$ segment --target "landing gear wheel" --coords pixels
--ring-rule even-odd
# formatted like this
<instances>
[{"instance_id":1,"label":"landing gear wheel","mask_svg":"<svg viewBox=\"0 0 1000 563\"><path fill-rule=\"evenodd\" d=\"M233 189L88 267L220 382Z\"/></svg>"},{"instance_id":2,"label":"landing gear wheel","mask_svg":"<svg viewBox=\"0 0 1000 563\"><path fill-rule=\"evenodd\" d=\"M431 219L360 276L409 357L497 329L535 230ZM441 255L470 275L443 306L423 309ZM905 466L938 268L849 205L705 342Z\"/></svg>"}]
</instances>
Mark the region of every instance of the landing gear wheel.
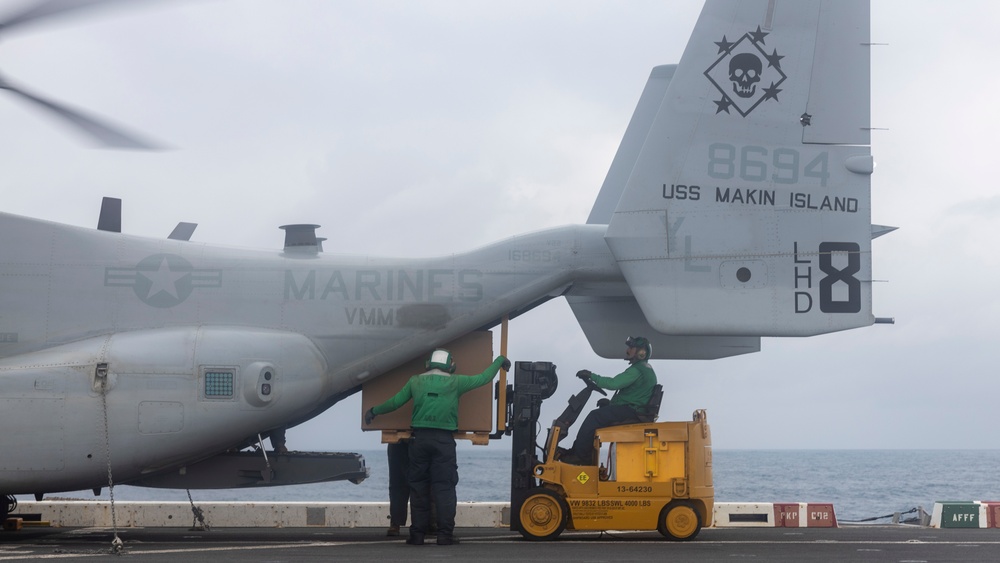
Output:
<instances>
[{"instance_id":1,"label":"landing gear wheel","mask_svg":"<svg viewBox=\"0 0 1000 563\"><path fill-rule=\"evenodd\" d=\"M671 540L678 541L685 541L693 539L699 532L701 527L701 519L694 505L688 501L674 501L663 508L660 514L657 529L662 535Z\"/></svg>"},{"instance_id":2,"label":"landing gear wheel","mask_svg":"<svg viewBox=\"0 0 1000 563\"><path fill-rule=\"evenodd\" d=\"M569 509L564 499L548 489L542 488L535 488L523 503L519 511L520 525L520 532L524 538L534 541L543 540L549 540L557 538L567 525Z\"/></svg>"}]
</instances>

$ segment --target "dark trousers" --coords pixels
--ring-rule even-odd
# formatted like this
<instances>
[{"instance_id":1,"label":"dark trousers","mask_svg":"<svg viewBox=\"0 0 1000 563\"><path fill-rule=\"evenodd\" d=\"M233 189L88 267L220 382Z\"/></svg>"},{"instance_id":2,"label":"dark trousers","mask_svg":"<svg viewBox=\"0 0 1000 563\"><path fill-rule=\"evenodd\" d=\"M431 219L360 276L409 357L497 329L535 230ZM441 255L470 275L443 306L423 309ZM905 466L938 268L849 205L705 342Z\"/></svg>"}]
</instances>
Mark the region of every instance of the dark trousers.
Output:
<instances>
[{"instance_id":1,"label":"dark trousers","mask_svg":"<svg viewBox=\"0 0 1000 563\"><path fill-rule=\"evenodd\" d=\"M593 410L587 416L579 428L576 438L572 447L572 454L576 457L583 460L592 460L594 455L594 438L597 429L611 426L638 422L636 411L628 406L608 404Z\"/></svg>"},{"instance_id":2,"label":"dark trousers","mask_svg":"<svg viewBox=\"0 0 1000 563\"><path fill-rule=\"evenodd\" d=\"M387 444L387 454L389 470L389 497L390 525L404 526L407 520L408 506L410 495L410 488L407 476L409 466L408 441Z\"/></svg>"},{"instance_id":3,"label":"dark trousers","mask_svg":"<svg viewBox=\"0 0 1000 563\"><path fill-rule=\"evenodd\" d=\"M453 433L447 430L418 428L414 430L409 449L410 464L408 473L410 488L411 523L410 534L412 538L422 539L430 527L431 515L431 499L436 504L437 528L438 541L453 536L457 503L456 488L458 481L456 446Z\"/></svg>"}]
</instances>

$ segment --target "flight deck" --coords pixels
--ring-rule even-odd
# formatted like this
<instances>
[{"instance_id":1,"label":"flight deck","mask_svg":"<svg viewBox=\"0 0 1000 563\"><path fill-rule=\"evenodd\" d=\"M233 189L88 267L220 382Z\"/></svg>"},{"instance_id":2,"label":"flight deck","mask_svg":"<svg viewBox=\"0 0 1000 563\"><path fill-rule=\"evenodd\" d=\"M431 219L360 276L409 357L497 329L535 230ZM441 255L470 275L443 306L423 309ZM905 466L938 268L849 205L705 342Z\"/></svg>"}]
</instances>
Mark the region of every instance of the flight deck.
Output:
<instances>
[{"instance_id":1,"label":"flight deck","mask_svg":"<svg viewBox=\"0 0 1000 563\"><path fill-rule=\"evenodd\" d=\"M217 563L257 561L419 561L442 560L583 562L590 561L649 561L653 560L723 562L745 559L774 562L828 561L977 561L1000 560L1000 533L991 530L939 529L901 525L893 526L853 526L837 528L705 529L694 542L670 542L655 532L565 532L557 541L539 542L525 540L518 533L498 528L456 528L461 544L452 546L408 546L403 537L387 538L384 528L214 528L210 531L191 531L185 527L163 528L133 528L118 530L124 546L123 553L133 560L151 563L184 560L202 560L209 556ZM107 528L37 528L0 534L0 562L55 559L72 561L108 557L114 531Z\"/></svg>"}]
</instances>

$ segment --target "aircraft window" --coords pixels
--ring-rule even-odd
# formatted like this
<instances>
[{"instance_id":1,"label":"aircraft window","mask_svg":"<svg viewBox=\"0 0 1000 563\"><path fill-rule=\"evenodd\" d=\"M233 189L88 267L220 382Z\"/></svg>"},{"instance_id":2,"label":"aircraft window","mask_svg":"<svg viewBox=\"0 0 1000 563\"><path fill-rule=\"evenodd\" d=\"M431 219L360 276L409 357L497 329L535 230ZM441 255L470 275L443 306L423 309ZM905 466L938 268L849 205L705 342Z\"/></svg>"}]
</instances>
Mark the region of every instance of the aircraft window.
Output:
<instances>
[{"instance_id":1,"label":"aircraft window","mask_svg":"<svg viewBox=\"0 0 1000 563\"><path fill-rule=\"evenodd\" d=\"M229 398L233 397L234 389L234 376L233 372L227 371L205 371L205 398Z\"/></svg>"},{"instance_id":2,"label":"aircraft window","mask_svg":"<svg viewBox=\"0 0 1000 563\"><path fill-rule=\"evenodd\" d=\"M741 267L737 272L736 276L739 281L743 283L748 282L751 278L751 271L745 267Z\"/></svg>"}]
</instances>

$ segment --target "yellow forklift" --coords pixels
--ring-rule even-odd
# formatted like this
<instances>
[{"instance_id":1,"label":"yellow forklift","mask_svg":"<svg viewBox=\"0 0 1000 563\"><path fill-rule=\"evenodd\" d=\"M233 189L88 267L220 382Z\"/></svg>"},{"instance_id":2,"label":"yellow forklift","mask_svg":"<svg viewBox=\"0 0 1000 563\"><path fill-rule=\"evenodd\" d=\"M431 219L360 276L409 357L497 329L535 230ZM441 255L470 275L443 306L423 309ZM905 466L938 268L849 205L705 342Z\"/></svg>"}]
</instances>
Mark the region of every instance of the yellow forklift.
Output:
<instances>
[{"instance_id":1,"label":"yellow forklift","mask_svg":"<svg viewBox=\"0 0 1000 563\"><path fill-rule=\"evenodd\" d=\"M543 446L537 445L537 432L541 403L553 394L557 385L556 365L546 362L516 362L514 386L506 388L506 427L504 433L512 436L511 527L530 540L549 540L557 538L563 530L657 530L669 540L692 540L702 527L711 525L714 500L710 430L704 410L695 411L691 422L656 422L663 389L657 384L652 400L634 423L598 429L591 463L584 465L573 465L559 461L558 443L582 411L593 391L607 394L591 381L584 390L570 398L568 407L553 423Z\"/></svg>"}]
</instances>

